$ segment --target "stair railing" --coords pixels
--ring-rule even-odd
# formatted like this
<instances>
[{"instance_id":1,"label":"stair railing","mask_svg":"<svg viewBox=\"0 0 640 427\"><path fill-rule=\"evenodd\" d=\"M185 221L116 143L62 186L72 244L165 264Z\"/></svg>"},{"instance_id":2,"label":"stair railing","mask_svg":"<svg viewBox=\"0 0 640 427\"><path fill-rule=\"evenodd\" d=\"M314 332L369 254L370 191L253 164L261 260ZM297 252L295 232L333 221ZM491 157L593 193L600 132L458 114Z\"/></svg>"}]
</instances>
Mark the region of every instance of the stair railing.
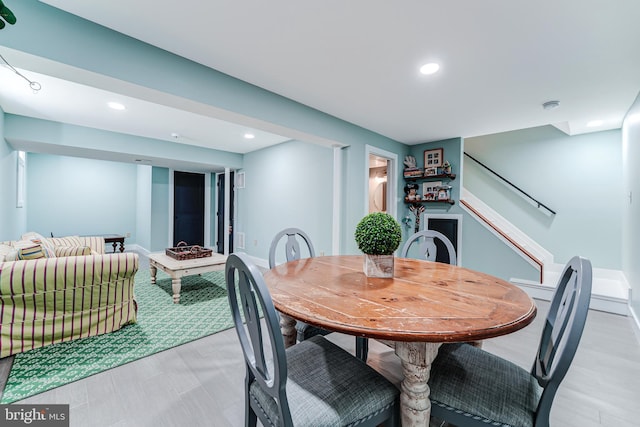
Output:
<instances>
[{"instance_id":1,"label":"stair railing","mask_svg":"<svg viewBox=\"0 0 640 427\"><path fill-rule=\"evenodd\" d=\"M542 208L546 210L550 213L554 215L557 213L555 211L536 199L520 188L487 166L472 156L465 152L464 151L464 155L468 157L482 167L497 177L508 185L516 190L524 196L532 201L539 209Z\"/></svg>"},{"instance_id":2,"label":"stair railing","mask_svg":"<svg viewBox=\"0 0 640 427\"><path fill-rule=\"evenodd\" d=\"M528 251L495 224L483 215L468 202L461 198L460 203L476 216L478 220L482 222L492 229L510 243L514 248L532 261L532 263L536 265L539 272L539 281L542 285L544 277L544 263L534 255Z\"/></svg>"}]
</instances>

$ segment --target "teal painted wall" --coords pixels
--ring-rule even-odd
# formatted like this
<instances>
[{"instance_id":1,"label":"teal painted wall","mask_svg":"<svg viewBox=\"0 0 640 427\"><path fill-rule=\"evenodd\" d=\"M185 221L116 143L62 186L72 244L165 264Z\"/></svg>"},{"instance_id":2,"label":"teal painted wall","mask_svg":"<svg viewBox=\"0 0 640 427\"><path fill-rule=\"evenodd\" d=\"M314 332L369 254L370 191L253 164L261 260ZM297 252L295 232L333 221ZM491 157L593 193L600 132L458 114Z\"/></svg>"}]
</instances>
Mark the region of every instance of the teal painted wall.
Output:
<instances>
[{"instance_id":1,"label":"teal painted wall","mask_svg":"<svg viewBox=\"0 0 640 427\"><path fill-rule=\"evenodd\" d=\"M28 231L35 231L45 236L49 236L51 232L56 236L106 234L121 234L132 233L129 241L136 242L136 187L137 175L136 166L122 163L77 158L44 154L27 153L27 188L26 195L27 225Z\"/></svg>"},{"instance_id":2,"label":"teal painted wall","mask_svg":"<svg viewBox=\"0 0 640 427\"><path fill-rule=\"evenodd\" d=\"M5 118L4 111L0 107L0 212L0 241L11 240L17 240L26 230L26 208L16 208L16 193L17 185L16 181L17 165L17 152L4 140Z\"/></svg>"},{"instance_id":3,"label":"teal painted wall","mask_svg":"<svg viewBox=\"0 0 640 427\"><path fill-rule=\"evenodd\" d=\"M249 254L266 260L271 241L277 232L288 227L297 227L302 229L310 236L317 254L323 252L327 255L331 254L332 244L332 204L333 149L313 144L296 141L290 141L245 155L245 188L237 190L238 205L242 207L235 230L245 232L246 244L245 251Z\"/></svg>"},{"instance_id":4,"label":"teal painted wall","mask_svg":"<svg viewBox=\"0 0 640 427\"><path fill-rule=\"evenodd\" d=\"M152 167L151 202L150 233L151 232L150 245L147 249L151 251L159 251L163 250L169 246L169 193L170 189L169 184L169 168Z\"/></svg>"},{"instance_id":5,"label":"teal painted wall","mask_svg":"<svg viewBox=\"0 0 640 427\"><path fill-rule=\"evenodd\" d=\"M403 193L404 182L402 178L403 161L409 146L380 138L373 138L364 131L359 134L354 134L348 147L341 149L342 166L341 177L341 192L340 222L340 254L362 254L355 242L354 235L355 229L360 220L368 213L368 200L365 204L366 194L368 190L369 180L367 170L368 158L366 149L368 145L374 149L379 149L397 155L398 161L398 169L396 191L397 196L396 203L397 219L400 220L405 205L403 201ZM327 185L331 186L331 177L327 176Z\"/></svg>"},{"instance_id":6,"label":"teal painted wall","mask_svg":"<svg viewBox=\"0 0 640 427\"><path fill-rule=\"evenodd\" d=\"M534 281L539 280L539 271L530 264L493 234L473 217L465 212L463 219L463 267L479 271L507 280L514 278Z\"/></svg>"},{"instance_id":7,"label":"teal painted wall","mask_svg":"<svg viewBox=\"0 0 640 427\"><path fill-rule=\"evenodd\" d=\"M425 203L425 213L440 214L462 214L462 247L459 251L463 267L483 272L508 280L512 278L535 280L539 277L538 271L529 264L515 252L464 210L459 204L461 189L466 178L462 169L464 148L467 140L460 138L453 138L446 140L427 143L410 147L409 154L415 157L419 167L424 167L424 151L443 147L444 160L448 160L452 167L452 173L456 174L456 179L447 182L452 186L451 198L456 201L454 205L435 203ZM415 216L405 203L402 216L411 217L411 227L403 227L403 244L414 231L415 223ZM420 230L424 229L425 225L421 216ZM416 181L421 185L425 180Z\"/></svg>"},{"instance_id":8,"label":"teal painted wall","mask_svg":"<svg viewBox=\"0 0 640 427\"><path fill-rule=\"evenodd\" d=\"M631 287L631 299L630 304L637 319L640 319L640 265L638 261L640 257L640 96L626 115L623 126L623 151L622 155L624 176L623 190L624 200L623 207L622 226L624 231L622 235L622 268Z\"/></svg>"},{"instance_id":9,"label":"teal painted wall","mask_svg":"<svg viewBox=\"0 0 640 427\"><path fill-rule=\"evenodd\" d=\"M416 145L409 147L409 154L415 157L418 167L424 168L424 150L431 150L439 148L443 148L443 159L449 161L452 167L452 173L457 175L455 179L450 181L442 180L443 185L451 185L451 198L455 201L454 205L442 203L424 203L425 213L440 213L461 214L461 209L459 206L461 175L460 171L462 146L463 142L461 138L453 138L445 140ZM403 227L404 234L403 239L403 245L409 235L414 234L415 228L415 214L409 210L409 205L405 203L399 217L411 217L411 227ZM426 180L419 180L417 181L411 181L420 185L420 191L422 194L422 185ZM419 226L420 231L424 229L423 221L420 217L421 222ZM400 194L404 198L404 189ZM427 180L433 182L434 180Z\"/></svg>"},{"instance_id":10,"label":"teal painted wall","mask_svg":"<svg viewBox=\"0 0 640 427\"><path fill-rule=\"evenodd\" d=\"M151 228L152 206L152 167L147 165L137 165L137 181L136 192L137 196L136 205L136 218L135 243L141 247L148 250L151 246Z\"/></svg>"},{"instance_id":11,"label":"teal painted wall","mask_svg":"<svg viewBox=\"0 0 640 427\"><path fill-rule=\"evenodd\" d=\"M621 269L622 210L623 204L621 133L618 129L574 136L569 136L551 126L547 126L517 131L465 139L465 150L470 154L557 212L557 215L545 215L542 211L486 172L470 159L464 159L464 186L552 253L556 263L565 264L574 254L589 258L596 268Z\"/></svg>"}]
</instances>

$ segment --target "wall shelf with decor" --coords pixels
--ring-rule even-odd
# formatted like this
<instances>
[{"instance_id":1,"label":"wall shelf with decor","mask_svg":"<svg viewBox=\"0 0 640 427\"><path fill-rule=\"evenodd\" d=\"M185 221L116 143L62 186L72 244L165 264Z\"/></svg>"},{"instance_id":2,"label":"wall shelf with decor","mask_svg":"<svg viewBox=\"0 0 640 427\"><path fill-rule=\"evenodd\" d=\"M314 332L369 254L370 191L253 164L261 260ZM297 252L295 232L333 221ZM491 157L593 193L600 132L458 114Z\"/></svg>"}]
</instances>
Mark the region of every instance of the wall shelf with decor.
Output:
<instances>
[{"instance_id":1,"label":"wall shelf with decor","mask_svg":"<svg viewBox=\"0 0 640 427\"><path fill-rule=\"evenodd\" d=\"M420 180L421 181L425 180L442 179L455 180L456 178L456 174L448 173L449 174L428 175L430 176L425 175L419 176L404 177L405 181L409 181L411 182Z\"/></svg>"},{"instance_id":2,"label":"wall shelf with decor","mask_svg":"<svg viewBox=\"0 0 640 427\"><path fill-rule=\"evenodd\" d=\"M444 160L442 147L424 151L424 167L418 167L417 162L414 156L406 156L404 164L406 166L403 172L403 176L405 181L405 203L410 204L412 210L420 209L424 210L424 204L430 204L434 203L455 205L455 202L451 197L453 186L448 183L456 179L456 174L452 173L450 162Z\"/></svg>"},{"instance_id":3,"label":"wall shelf with decor","mask_svg":"<svg viewBox=\"0 0 640 427\"><path fill-rule=\"evenodd\" d=\"M404 199L405 203L413 204L432 203L444 203L451 204L451 205L455 204L455 201L451 199L435 200L410 200L407 198Z\"/></svg>"}]
</instances>

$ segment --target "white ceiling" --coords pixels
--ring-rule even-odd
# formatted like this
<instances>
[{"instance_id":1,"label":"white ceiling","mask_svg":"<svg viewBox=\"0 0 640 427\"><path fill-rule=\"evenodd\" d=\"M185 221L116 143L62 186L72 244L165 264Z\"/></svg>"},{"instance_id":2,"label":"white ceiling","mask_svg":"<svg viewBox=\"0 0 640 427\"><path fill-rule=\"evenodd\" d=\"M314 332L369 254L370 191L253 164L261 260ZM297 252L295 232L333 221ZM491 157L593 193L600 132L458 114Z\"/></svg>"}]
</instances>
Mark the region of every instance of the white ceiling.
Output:
<instances>
[{"instance_id":1,"label":"white ceiling","mask_svg":"<svg viewBox=\"0 0 640 427\"><path fill-rule=\"evenodd\" d=\"M95 0L91 1L41 0L49 4L269 90L404 143L413 144L459 136L470 137L549 124L553 124L570 134L617 128L640 90L640 0L543 0L534 2L522 0L401 0L325 0L321 1L265 0L226 1L216 0ZM256 122L256 140L246 141L240 137L250 128L251 120L201 106L178 108L152 103L161 96L111 96L102 77L57 69L47 62L0 50L26 68L24 73L44 86L38 95L31 94L25 82L1 67L0 79L17 78L16 83L0 87L0 105L8 112L168 140L174 131L181 136L175 141L244 153L291 138L285 133ZM430 60L441 63L441 70L433 76L420 75L417 68ZM114 97L128 106L124 113L95 107ZM540 105L548 100L560 100L560 108L548 111ZM605 121L602 127L586 128L586 122L596 119Z\"/></svg>"}]
</instances>

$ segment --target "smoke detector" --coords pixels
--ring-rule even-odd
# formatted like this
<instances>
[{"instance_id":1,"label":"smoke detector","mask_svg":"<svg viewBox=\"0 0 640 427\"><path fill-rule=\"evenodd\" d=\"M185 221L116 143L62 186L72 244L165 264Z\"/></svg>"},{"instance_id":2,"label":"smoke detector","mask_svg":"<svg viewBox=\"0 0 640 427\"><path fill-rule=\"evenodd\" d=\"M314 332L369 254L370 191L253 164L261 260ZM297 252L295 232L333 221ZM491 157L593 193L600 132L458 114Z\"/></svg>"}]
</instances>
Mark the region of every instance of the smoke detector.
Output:
<instances>
[{"instance_id":1,"label":"smoke detector","mask_svg":"<svg viewBox=\"0 0 640 427\"><path fill-rule=\"evenodd\" d=\"M560 104L560 102L556 100L553 100L542 103L542 107L546 110L552 110L558 108Z\"/></svg>"}]
</instances>

